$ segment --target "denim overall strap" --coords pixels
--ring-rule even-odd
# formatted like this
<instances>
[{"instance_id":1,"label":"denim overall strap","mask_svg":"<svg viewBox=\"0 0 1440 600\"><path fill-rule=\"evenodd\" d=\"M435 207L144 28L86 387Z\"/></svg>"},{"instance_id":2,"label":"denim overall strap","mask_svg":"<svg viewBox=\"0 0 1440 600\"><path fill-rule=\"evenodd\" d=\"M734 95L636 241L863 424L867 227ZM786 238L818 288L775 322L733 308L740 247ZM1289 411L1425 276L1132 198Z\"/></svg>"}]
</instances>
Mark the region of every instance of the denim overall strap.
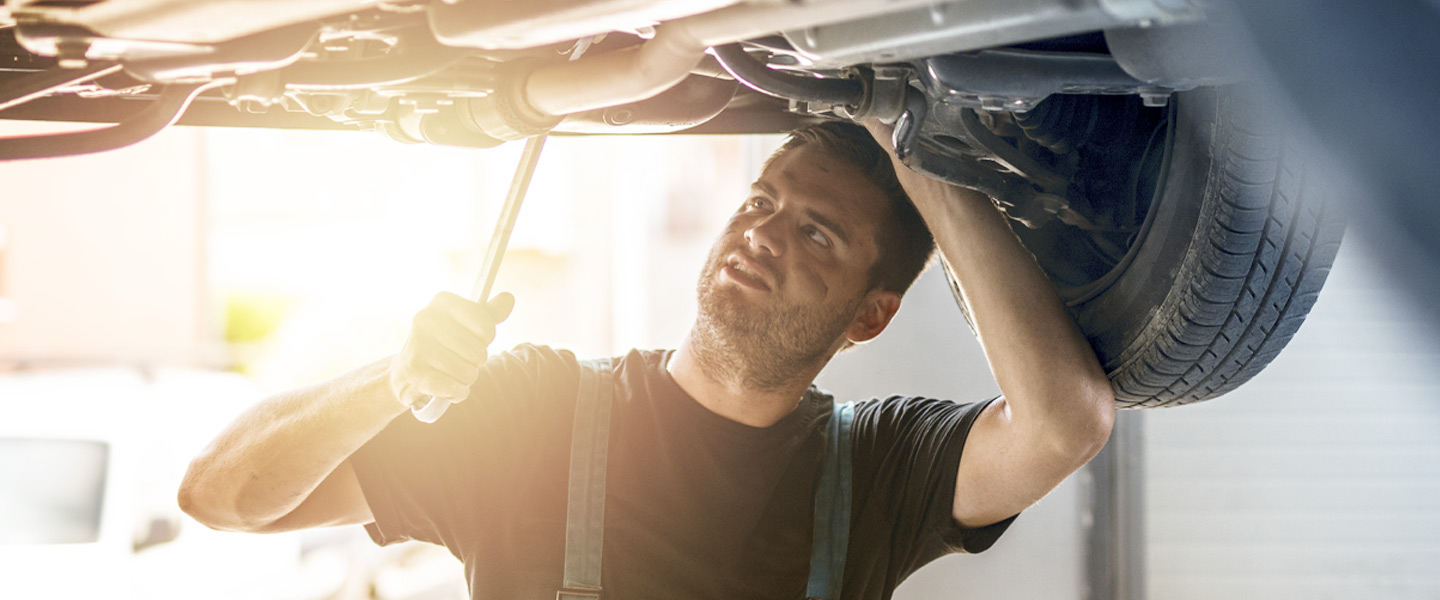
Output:
<instances>
[{"instance_id":1,"label":"denim overall strap","mask_svg":"<svg viewBox=\"0 0 1440 600\"><path fill-rule=\"evenodd\" d=\"M828 430L826 454L815 499L815 517L809 580L805 597L817 600L838 600L847 553L850 522L852 477L851 452L851 427L854 416L853 402L834 406Z\"/></svg>"},{"instance_id":2,"label":"denim overall strap","mask_svg":"<svg viewBox=\"0 0 1440 600\"><path fill-rule=\"evenodd\" d=\"M610 358L581 362L570 455L565 554L563 583L556 596L557 600L600 599L601 562L603 539L606 467L613 388L613 366Z\"/></svg>"}]
</instances>

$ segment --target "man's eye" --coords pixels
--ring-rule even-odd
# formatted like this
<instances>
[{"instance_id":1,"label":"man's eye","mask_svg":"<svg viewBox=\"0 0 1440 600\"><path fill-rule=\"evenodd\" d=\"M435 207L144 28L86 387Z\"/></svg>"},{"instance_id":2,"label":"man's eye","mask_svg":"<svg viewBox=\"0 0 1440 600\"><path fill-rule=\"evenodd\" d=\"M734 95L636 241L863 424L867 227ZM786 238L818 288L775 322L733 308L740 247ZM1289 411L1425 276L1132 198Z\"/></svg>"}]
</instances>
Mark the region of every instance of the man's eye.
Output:
<instances>
[{"instance_id":1,"label":"man's eye","mask_svg":"<svg viewBox=\"0 0 1440 600\"><path fill-rule=\"evenodd\" d=\"M831 246L831 242L828 236L823 231L816 227L812 226L806 226L804 234L812 241L823 247L827 248Z\"/></svg>"},{"instance_id":2,"label":"man's eye","mask_svg":"<svg viewBox=\"0 0 1440 600\"><path fill-rule=\"evenodd\" d=\"M761 197L753 197L747 201L746 208L753 209L767 210L770 205L768 199Z\"/></svg>"}]
</instances>

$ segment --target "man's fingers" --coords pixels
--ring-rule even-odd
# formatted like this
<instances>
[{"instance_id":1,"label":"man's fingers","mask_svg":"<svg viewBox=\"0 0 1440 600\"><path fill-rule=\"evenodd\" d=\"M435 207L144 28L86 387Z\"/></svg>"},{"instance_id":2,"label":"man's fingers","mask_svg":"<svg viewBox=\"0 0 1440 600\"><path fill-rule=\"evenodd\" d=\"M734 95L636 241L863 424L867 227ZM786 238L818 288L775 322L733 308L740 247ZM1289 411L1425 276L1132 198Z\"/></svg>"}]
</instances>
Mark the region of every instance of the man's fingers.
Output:
<instances>
[{"instance_id":1,"label":"man's fingers","mask_svg":"<svg viewBox=\"0 0 1440 600\"><path fill-rule=\"evenodd\" d=\"M416 396L423 398L434 397L450 401L465 400L488 355L488 347L495 337L495 325L509 316L516 302L511 294L501 293L485 305L445 292L436 295L427 307L415 315L409 336L401 353L392 360L391 385L397 396L407 402L413 402Z\"/></svg>"},{"instance_id":2,"label":"man's fingers","mask_svg":"<svg viewBox=\"0 0 1440 600\"><path fill-rule=\"evenodd\" d=\"M464 400L468 395L470 387L477 378L480 370L478 366L444 349L440 349L432 354L416 356L407 369L409 385L427 397L431 396L453 402Z\"/></svg>"},{"instance_id":3,"label":"man's fingers","mask_svg":"<svg viewBox=\"0 0 1440 600\"><path fill-rule=\"evenodd\" d=\"M507 292L501 292L491 299L487 305L487 309L495 323L503 322L511 313L515 305L515 299L513 295Z\"/></svg>"},{"instance_id":4,"label":"man's fingers","mask_svg":"<svg viewBox=\"0 0 1440 600\"><path fill-rule=\"evenodd\" d=\"M425 311L440 313L442 319L451 320L457 325L473 332L477 335L488 338L493 337L494 326L508 317L514 303L514 297L507 293L498 294L489 306L469 300L448 292L443 292L435 297Z\"/></svg>"},{"instance_id":5,"label":"man's fingers","mask_svg":"<svg viewBox=\"0 0 1440 600\"><path fill-rule=\"evenodd\" d=\"M476 379L487 356L484 347L480 348L478 356L464 356L449 348L438 345L419 350L410 357L409 369L421 378L428 378L433 374L437 380L450 380L461 383L467 386Z\"/></svg>"},{"instance_id":6,"label":"man's fingers","mask_svg":"<svg viewBox=\"0 0 1440 600\"><path fill-rule=\"evenodd\" d=\"M493 326L480 325L484 328L477 330L473 328L459 326L455 321L443 313L432 311L421 311L412 322L412 335L417 353L428 354L438 348L446 350L469 362L477 365L483 362L487 355L488 347L494 336Z\"/></svg>"},{"instance_id":7,"label":"man's fingers","mask_svg":"<svg viewBox=\"0 0 1440 600\"><path fill-rule=\"evenodd\" d=\"M400 353L392 359L391 376L392 388L403 402L411 405L418 398L434 397L453 402L464 400L468 395L469 388L477 378L484 360L483 347L479 358L466 358L426 337L421 331L413 332Z\"/></svg>"}]
</instances>

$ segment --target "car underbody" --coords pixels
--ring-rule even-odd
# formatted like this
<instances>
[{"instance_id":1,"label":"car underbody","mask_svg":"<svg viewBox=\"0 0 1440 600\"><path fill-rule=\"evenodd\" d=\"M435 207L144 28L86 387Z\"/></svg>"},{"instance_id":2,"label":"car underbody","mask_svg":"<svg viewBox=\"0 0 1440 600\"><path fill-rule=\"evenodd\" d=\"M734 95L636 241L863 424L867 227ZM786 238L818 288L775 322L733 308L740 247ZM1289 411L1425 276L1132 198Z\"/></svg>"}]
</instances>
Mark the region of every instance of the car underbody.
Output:
<instances>
[{"instance_id":1,"label":"car underbody","mask_svg":"<svg viewBox=\"0 0 1440 600\"><path fill-rule=\"evenodd\" d=\"M1291 303L1290 297L1321 285L1340 229L1276 198L1303 165L1267 144L1273 108L1243 91L1255 71L1238 18L1224 1L1158 0L751 0L564 0L501 3L493 0L305 1L158 0L11 0L0 17L0 119L117 123L85 132L0 139L0 161L101 152L135 143L176 122L187 125L376 131L402 142L484 148L541 134L776 133L822 119L878 120L894 125L896 153L910 169L988 194L999 205L1060 290L1129 405L1149 406L1202 400L1225 392L1257 373L1293 333L1313 300ZM1311 277L1256 305L1243 299L1271 289L1286 263L1265 250L1291 238L1291 222L1303 218L1305 244L1322 250L1290 260ZM1254 261L1229 265L1201 264L1211 249ZM1228 178L1261 183L1236 192L1218 184ZM1252 272L1265 272L1252 289L1232 285ZM1250 225L1236 225L1261 210L1276 211ZM1272 322L1252 331L1255 310ZM1226 330L1228 318L1247 324L1243 331ZM1230 298L1215 307L1193 308L1217 297Z\"/></svg>"}]
</instances>

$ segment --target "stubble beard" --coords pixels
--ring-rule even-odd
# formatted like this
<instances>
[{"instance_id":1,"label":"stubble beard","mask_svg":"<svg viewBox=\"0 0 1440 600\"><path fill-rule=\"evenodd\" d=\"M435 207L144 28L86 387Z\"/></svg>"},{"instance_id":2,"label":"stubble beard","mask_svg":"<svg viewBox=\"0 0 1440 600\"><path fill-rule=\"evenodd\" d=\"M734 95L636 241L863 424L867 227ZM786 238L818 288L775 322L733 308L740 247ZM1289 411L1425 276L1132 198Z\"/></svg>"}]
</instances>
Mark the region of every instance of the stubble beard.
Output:
<instances>
[{"instance_id":1,"label":"stubble beard","mask_svg":"<svg viewBox=\"0 0 1440 600\"><path fill-rule=\"evenodd\" d=\"M710 260L703 271L697 286L698 314L691 341L699 366L712 379L735 382L756 390L778 390L793 383L796 377L819 368L832 357L861 300L857 298L844 306L782 306L772 302L764 305L746 301L741 290L718 284L718 275L724 260Z\"/></svg>"}]
</instances>

